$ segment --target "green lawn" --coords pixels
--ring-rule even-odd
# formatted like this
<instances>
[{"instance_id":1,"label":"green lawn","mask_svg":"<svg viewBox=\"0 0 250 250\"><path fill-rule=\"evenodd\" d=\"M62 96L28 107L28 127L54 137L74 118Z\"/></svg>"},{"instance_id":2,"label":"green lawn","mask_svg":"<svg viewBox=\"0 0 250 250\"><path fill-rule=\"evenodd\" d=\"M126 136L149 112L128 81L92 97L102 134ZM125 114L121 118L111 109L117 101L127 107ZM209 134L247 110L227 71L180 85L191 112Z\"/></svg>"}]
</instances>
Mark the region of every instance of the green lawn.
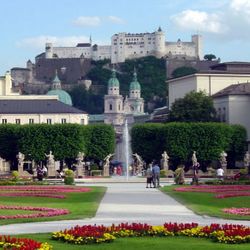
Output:
<instances>
[{"instance_id":1,"label":"green lawn","mask_svg":"<svg viewBox=\"0 0 250 250\"><path fill-rule=\"evenodd\" d=\"M53 246L53 250L71 250L75 249L96 250L125 250L129 249L144 250L150 250L148 249L157 250L202 250L200 249L213 250L249 250L250 244L229 245L220 243L215 243L208 239L193 238L185 237L170 237L162 238L158 237L132 238L123 238L117 239L111 243L104 243L97 245L80 245L68 244L61 242L55 241L50 239L50 234L34 234L29 235L18 235L18 237L26 237L34 239L41 242L47 242Z\"/></svg>"},{"instance_id":2,"label":"green lawn","mask_svg":"<svg viewBox=\"0 0 250 250\"><path fill-rule=\"evenodd\" d=\"M1 197L1 205L12 205L29 206L44 207L57 208L68 209L70 212L70 214L58 216L50 217L26 219L14 219L0 220L0 225L6 224L39 221L45 221L75 219L80 219L87 218L95 216L97 209L102 198L105 192L106 188L102 187L91 187L91 192L73 193L69 193L65 194L66 198L65 199L61 199L42 197ZM20 213L20 210L0 210L0 215L15 214ZM32 213L31 211L22 211L21 213L27 214Z\"/></svg>"},{"instance_id":3,"label":"green lawn","mask_svg":"<svg viewBox=\"0 0 250 250\"><path fill-rule=\"evenodd\" d=\"M250 208L250 197L236 197L220 199L215 198L215 193L183 192L179 192L172 190L179 186L175 185L172 186L164 186L161 190L174 198L198 214L224 218L229 219L250 220L250 216L242 216L230 214L226 214L220 210L224 208L239 207L245 207Z\"/></svg>"}]
</instances>

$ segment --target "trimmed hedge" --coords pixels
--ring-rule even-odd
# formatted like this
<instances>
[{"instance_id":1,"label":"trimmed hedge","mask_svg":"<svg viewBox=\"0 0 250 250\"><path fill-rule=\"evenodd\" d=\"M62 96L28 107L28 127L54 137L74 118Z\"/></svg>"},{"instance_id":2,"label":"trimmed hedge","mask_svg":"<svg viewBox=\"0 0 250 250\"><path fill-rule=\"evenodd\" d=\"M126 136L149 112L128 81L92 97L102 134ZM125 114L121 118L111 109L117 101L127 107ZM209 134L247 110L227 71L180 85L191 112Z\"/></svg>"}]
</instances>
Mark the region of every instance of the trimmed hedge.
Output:
<instances>
[{"instance_id":1,"label":"trimmed hedge","mask_svg":"<svg viewBox=\"0 0 250 250\"><path fill-rule=\"evenodd\" d=\"M245 128L239 125L229 125L222 123L182 123L173 122L175 123L159 124L146 124L133 126L131 133L132 141L132 151L137 153L142 156L142 158L148 162L152 161L154 159L160 160L162 152L166 150L171 159L172 162L185 162L190 161L193 151L197 151L197 158L201 161L207 161L216 160L219 158L219 154L224 150L239 159L244 155L244 153L246 142L246 132Z\"/></svg>"},{"instance_id":2,"label":"trimmed hedge","mask_svg":"<svg viewBox=\"0 0 250 250\"><path fill-rule=\"evenodd\" d=\"M112 126L103 124L99 125L90 125L84 126L76 124L56 124L52 125L44 124L18 125L6 124L8 125L0 125L0 156L5 159L13 161L16 161L16 156L19 151L28 156L36 161L46 160L45 153L47 153L51 150L54 155L56 160L71 159L75 158L79 151L84 152L86 156L98 159L102 159L107 155L114 152L115 138L115 133Z\"/></svg>"}]
</instances>

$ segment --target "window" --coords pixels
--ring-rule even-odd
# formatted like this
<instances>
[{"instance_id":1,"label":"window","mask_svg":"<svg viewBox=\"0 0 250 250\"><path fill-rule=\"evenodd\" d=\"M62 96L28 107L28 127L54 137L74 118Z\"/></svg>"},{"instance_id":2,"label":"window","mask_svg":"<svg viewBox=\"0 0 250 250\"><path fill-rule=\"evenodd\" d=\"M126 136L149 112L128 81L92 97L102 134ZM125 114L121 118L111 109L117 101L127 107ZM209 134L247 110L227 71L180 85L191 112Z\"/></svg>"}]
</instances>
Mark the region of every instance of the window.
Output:
<instances>
[{"instance_id":1,"label":"window","mask_svg":"<svg viewBox=\"0 0 250 250\"><path fill-rule=\"evenodd\" d=\"M51 119L47 119L47 124L52 124L52 120Z\"/></svg>"},{"instance_id":2,"label":"window","mask_svg":"<svg viewBox=\"0 0 250 250\"><path fill-rule=\"evenodd\" d=\"M7 119L2 119L2 124L7 124Z\"/></svg>"},{"instance_id":3,"label":"window","mask_svg":"<svg viewBox=\"0 0 250 250\"><path fill-rule=\"evenodd\" d=\"M112 110L112 104L109 105L109 110Z\"/></svg>"},{"instance_id":4,"label":"window","mask_svg":"<svg viewBox=\"0 0 250 250\"><path fill-rule=\"evenodd\" d=\"M34 119L29 119L29 124L34 124Z\"/></svg>"},{"instance_id":5,"label":"window","mask_svg":"<svg viewBox=\"0 0 250 250\"><path fill-rule=\"evenodd\" d=\"M22 123L21 122L20 119L15 119L15 123L18 124Z\"/></svg>"},{"instance_id":6,"label":"window","mask_svg":"<svg viewBox=\"0 0 250 250\"><path fill-rule=\"evenodd\" d=\"M66 123L66 119L64 118L62 118L61 121L62 124L65 124Z\"/></svg>"},{"instance_id":7,"label":"window","mask_svg":"<svg viewBox=\"0 0 250 250\"><path fill-rule=\"evenodd\" d=\"M83 120L82 118L80 122L83 126L85 121L84 118Z\"/></svg>"}]
</instances>

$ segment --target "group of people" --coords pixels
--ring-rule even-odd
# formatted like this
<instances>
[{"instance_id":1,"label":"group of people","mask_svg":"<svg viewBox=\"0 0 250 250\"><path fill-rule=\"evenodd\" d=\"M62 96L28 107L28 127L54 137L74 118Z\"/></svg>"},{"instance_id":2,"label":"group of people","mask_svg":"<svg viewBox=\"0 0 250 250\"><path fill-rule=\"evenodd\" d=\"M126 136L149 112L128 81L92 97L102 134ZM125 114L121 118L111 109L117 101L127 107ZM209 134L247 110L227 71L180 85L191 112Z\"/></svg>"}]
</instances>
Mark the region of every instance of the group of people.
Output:
<instances>
[{"instance_id":1,"label":"group of people","mask_svg":"<svg viewBox=\"0 0 250 250\"><path fill-rule=\"evenodd\" d=\"M147 180L146 184L146 188L153 188L160 187L160 168L156 161L153 161L153 163L149 165L146 171L146 176Z\"/></svg>"}]
</instances>

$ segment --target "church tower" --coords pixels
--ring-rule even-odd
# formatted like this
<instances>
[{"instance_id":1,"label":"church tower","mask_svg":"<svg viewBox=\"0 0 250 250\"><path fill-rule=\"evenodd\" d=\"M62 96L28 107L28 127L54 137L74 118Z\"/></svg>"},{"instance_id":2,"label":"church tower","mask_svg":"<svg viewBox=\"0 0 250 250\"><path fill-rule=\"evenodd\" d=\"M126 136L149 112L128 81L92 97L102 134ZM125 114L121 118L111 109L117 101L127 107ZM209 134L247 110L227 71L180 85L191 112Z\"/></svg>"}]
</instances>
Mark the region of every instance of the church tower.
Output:
<instances>
[{"instance_id":1,"label":"church tower","mask_svg":"<svg viewBox=\"0 0 250 250\"><path fill-rule=\"evenodd\" d=\"M116 72L113 68L112 72L111 77L108 82L108 93L104 98L104 123L108 124L112 124L115 128L120 126L124 124L124 117L123 98L121 94L120 96L119 89L119 81L116 76Z\"/></svg>"},{"instance_id":2,"label":"church tower","mask_svg":"<svg viewBox=\"0 0 250 250\"><path fill-rule=\"evenodd\" d=\"M141 88L140 84L137 79L137 74L135 70L134 70L132 83L130 83L129 92L129 98L126 99L126 109L128 113L133 114L144 114L144 100L145 99L141 98Z\"/></svg>"}]
</instances>

